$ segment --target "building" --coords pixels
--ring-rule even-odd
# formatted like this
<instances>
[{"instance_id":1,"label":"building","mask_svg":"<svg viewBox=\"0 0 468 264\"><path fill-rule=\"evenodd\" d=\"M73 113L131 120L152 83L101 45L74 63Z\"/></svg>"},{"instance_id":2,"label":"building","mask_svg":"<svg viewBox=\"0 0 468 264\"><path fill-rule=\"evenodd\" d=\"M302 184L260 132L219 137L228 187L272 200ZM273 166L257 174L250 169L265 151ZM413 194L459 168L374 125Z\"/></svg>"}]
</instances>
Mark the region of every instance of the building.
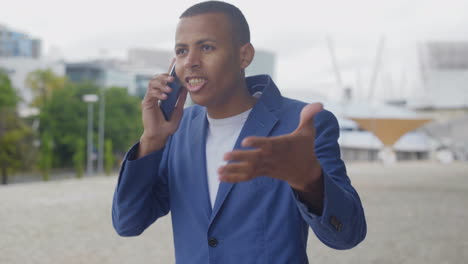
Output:
<instances>
[{"instance_id":1,"label":"building","mask_svg":"<svg viewBox=\"0 0 468 264\"><path fill-rule=\"evenodd\" d=\"M31 108L29 106L33 99L32 91L26 85L26 80L29 73L39 70L45 70L49 69L59 76L63 76L65 72L64 62L60 61L52 61L47 59L43 59L41 55L42 43L40 39L34 38L27 34L10 28L4 25L0 25L0 68L6 72L11 80L21 99L18 110L21 116L27 116L31 114L37 113L37 109Z\"/></svg>"},{"instance_id":2,"label":"building","mask_svg":"<svg viewBox=\"0 0 468 264\"><path fill-rule=\"evenodd\" d=\"M19 105L19 109L20 115L27 116L32 111L36 111L28 107L34 98L31 89L25 85L28 74L37 70L44 70L51 69L57 76L65 76L65 64L61 61L53 61L28 57L2 57L0 60L0 68L8 74L13 86L17 91L22 100Z\"/></svg>"},{"instance_id":3,"label":"building","mask_svg":"<svg viewBox=\"0 0 468 264\"><path fill-rule=\"evenodd\" d=\"M155 73L168 71L163 69L139 67L132 65L125 61L115 62L117 61L91 61L75 63L66 63L66 75L68 79L74 82L83 82L88 81L102 87L110 87L114 86L126 88L129 94L140 97L142 98L146 92L149 81L154 77Z\"/></svg>"},{"instance_id":4,"label":"building","mask_svg":"<svg viewBox=\"0 0 468 264\"><path fill-rule=\"evenodd\" d=\"M133 68L156 69L166 69L169 67L175 52L167 50L145 49L137 48L133 48L128 51L127 58L127 64Z\"/></svg>"},{"instance_id":5,"label":"building","mask_svg":"<svg viewBox=\"0 0 468 264\"><path fill-rule=\"evenodd\" d=\"M257 50L256 49L254 58L251 64L247 67L246 72L246 76L249 76L261 74L267 74L271 76L274 81L275 79L275 63L276 61L275 54L271 52L263 50Z\"/></svg>"},{"instance_id":6,"label":"building","mask_svg":"<svg viewBox=\"0 0 468 264\"><path fill-rule=\"evenodd\" d=\"M125 60L110 59L102 60L97 60L75 63L67 63L66 68L66 75L70 80L75 82L90 81L100 86L105 87L117 86L127 88L129 93L136 96L143 97L146 91L149 80L157 73L166 72L170 64L173 57L173 52L164 50L138 49L130 49Z\"/></svg>"},{"instance_id":7,"label":"building","mask_svg":"<svg viewBox=\"0 0 468 264\"><path fill-rule=\"evenodd\" d=\"M126 60L117 60L113 59L99 60L75 63L67 63L66 68L66 74L69 79L76 82L86 81L90 81L104 87L116 86L128 88L129 94L141 97L145 95L149 81L158 73L167 72L174 55L173 51L165 50L139 49L129 49ZM275 57L273 53L261 50L257 50L252 64L246 70L246 76L261 74L268 74L274 77Z\"/></svg>"},{"instance_id":8,"label":"building","mask_svg":"<svg viewBox=\"0 0 468 264\"><path fill-rule=\"evenodd\" d=\"M127 64L123 67L134 74L136 83L135 94L141 97L143 97L146 91L148 82L156 73L167 72L170 64L174 56L174 51L143 49L130 49L128 53L128 57ZM262 74L269 74L274 80L275 74L275 55L271 52L263 50L256 50L254 59L246 70L246 75L248 76Z\"/></svg>"},{"instance_id":9,"label":"building","mask_svg":"<svg viewBox=\"0 0 468 264\"><path fill-rule=\"evenodd\" d=\"M172 51L161 50L141 49L130 49L128 52L127 67L137 69L162 69L167 70L171 62L174 57L174 52ZM262 74L268 74L274 78L275 74L275 57L274 53L268 51L262 50L256 50L254 59L246 70L246 75L248 76Z\"/></svg>"},{"instance_id":10,"label":"building","mask_svg":"<svg viewBox=\"0 0 468 264\"><path fill-rule=\"evenodd\" d=\"M308 103L321 102L327 110L331 111L337 117L340 130L340 135L338 142L340 145L341 157L346 161L380 161L382 152L385 148L385 144L373 132L366 130L360 126L360 124L352 120L353 117L363 117L379 119L387 118L398 119L422 119L427 117L400 106L394 106L376 103L372 104L368 102L351 100L333 101L327 100L326 97L311 90L283 90L282 94L291 98L300 100ZM424 130L418 129L405 134L394 143L392 147L396 160L414 160L429 159L434 148L434 143ZM349 93L346 97L350 98Z\"/></svg>"},{"instance_id":11,"label":"building","mask_svg":"<svg viewBox=\"0 0 468 264\"><path fill-rule=\"evenodd\" d=\"M420 129L414 129L429 121L426 115L415 112L405 108L401 107L378 103L370 104L366 102L353 101L349 102L325 102L324 107L331 111L337 116L340 129L340 137L338 141L340 144L342 159L349 161L376 161L382 159L381 155L390 151L395 155L396 160L418 160L430 158L431 152L434 148L434 144L425 132ZM362 122L357 122L358 119L368 119L374 128L366 129ZM379 133L378 128L386 130L387 135L383 136Z\"/></svg>"},{"instance_id":12,"label":"building","mask_svg":"<svg viewBox=\"0 0 468 264\"><path fill-rule=\"evenodd\" d=\"M32 37L24 33L16 31L7 27L3 25L0 25L0 57L19 57L36 58L36 59L41 57L41 40Z\"/></svg>"},{"instance_id":13,"label":"building","mask_svg":"<svg viewBox=\"0 0 468 264\"><path fill-rule=\"evenodd\" d=\"M110 87L115 86L127 88L130 94L133 94L135 90L135 83L132 74L120 68L105 62L106 61L88 61L90 62L67 63L65 72L68 79L74 82L91 82L101 87Z\"/></svg>"},{"instance_id":14,"label":"building","mask_svg":"<svg viewBox=\"0 0 468 264\"><path fill-rule=\"evenodd\" d=\"M468 161L468 140L466 136L466 132L468 128L468 41L430 41L424 43L419 46L419 60L422 83L424 92L426 93L425 100L417 104L409 105L415 110L429 115L436 121L425 127L425 131L434 139L437 141L437 152L446 151L445 155L450 155L452 159Z\"/></svg>"},{"instance_id":15,"label":"building","mask_svg":"<svg viewBox=\"0 0 468 264\"><path fill-rule=\"evenodd\" d=\"M446 121L451 119L468 113L468 42L462 42L440 41L438 42L427 42L419 46L419 54L422 89L426 95L421 102L410 105L413 109L431 114L437 120Z\"/></svg>"},{"instance_id":16,"label":"building","mask_svg":"<svg viewBox=\"0 0 468 264\"><path fill-rule=\"evenodd\" d=\"M145 94L148 86L149 81L158 73L167 72L170 65L174 56L174 52L169 50L137 49L136 48L128 50L128 55L127 64L123 67L134 76L135 88L133 94L142 98Z\"/></svg>"}]
</instances>

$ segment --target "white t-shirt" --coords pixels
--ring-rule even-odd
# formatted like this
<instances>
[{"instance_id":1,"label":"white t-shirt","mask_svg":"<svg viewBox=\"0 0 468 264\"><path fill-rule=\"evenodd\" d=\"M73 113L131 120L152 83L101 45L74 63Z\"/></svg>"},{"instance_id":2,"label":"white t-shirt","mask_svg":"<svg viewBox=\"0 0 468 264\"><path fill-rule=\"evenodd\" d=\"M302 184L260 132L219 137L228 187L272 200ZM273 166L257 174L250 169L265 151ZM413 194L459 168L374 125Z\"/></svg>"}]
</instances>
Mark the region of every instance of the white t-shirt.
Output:
<instances>
[{"instance_id":1,"label":"white t-shirt","mask_svg":"<svg viewBox=\"0 0 468 264\"><path fill-rule=\"evenodd\" d=\"M251 110L250 109L242 113L228 118L220 119L216 119L210 118L207 114L208 124L209 122L206 145L206 156L208 188L212 207L214 207L214 205L220 182L219 179L218 168L226 163L224 160L224 154L233 150L234 146L242 128Z\"/></svg>"}]
</instances>

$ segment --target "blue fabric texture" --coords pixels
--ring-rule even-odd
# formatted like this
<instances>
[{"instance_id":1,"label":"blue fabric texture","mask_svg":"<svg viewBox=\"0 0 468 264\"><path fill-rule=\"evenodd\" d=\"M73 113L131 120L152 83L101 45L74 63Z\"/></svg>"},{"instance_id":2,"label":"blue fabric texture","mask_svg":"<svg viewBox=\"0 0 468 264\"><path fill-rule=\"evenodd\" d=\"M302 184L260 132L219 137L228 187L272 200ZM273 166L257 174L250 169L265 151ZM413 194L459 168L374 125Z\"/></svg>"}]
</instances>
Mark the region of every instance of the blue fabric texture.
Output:
<instances>
[{"instance_id":1,"label":"blue fabric texture","mask_svg":"<svg viewBox=\"0 0 468 264\"><path fill-rule=\"evenodd\" d=\"M320 216L309 211L286 182L265 176L261 176L249 181L235 184L221 182L213 209L210 202L207 184L205 149L207 127L206 108L195 105L184 110L184 114L178 130L169 140L163 149L136 160L132 159L138 143L129 150L123 163L113 199L112 218L115 229L120 236L137 236L159 218L171 212L174 240L176 263L221 263L225 264L274 263L308 263L306 249L309 226L324 244L336 249L349 249L361 242L366 237L366 223L364 213L358 193L352 186L340 154L338 142L339 129L337 120L331 112L324 110L317 114L313 121L316 129L315 151L322 168L325 192L324 210ZM283 97L269 76L260 75L246 78L247 84L252 94L261 90L262 95L253 108L236 142L235 149L242 149L240 143L246 136L276 136L291 133L299 124L300 113L306 103Z\"/></svg>"}]
</instances>

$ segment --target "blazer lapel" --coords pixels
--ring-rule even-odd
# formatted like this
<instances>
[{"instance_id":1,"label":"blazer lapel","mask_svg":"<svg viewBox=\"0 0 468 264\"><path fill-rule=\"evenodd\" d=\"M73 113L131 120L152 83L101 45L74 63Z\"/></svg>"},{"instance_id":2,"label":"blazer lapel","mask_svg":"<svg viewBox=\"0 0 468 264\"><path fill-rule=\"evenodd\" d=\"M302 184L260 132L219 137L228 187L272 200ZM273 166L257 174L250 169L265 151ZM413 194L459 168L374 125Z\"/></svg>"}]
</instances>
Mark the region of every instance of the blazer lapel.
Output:
<instances>
[{"instance_id":1,"label":"blazer lapel","mask_svg":"<svg viewBox=\"0 0 468 264\"><path fill-rule=\"evenodd\" d=\"M208 124L205 112L201 112L198 116L194 118L192 122L191 135L191 147L193 164L192 168L197 171L192 174L199 176L192 182L194 185L194 190L202 190L201 193L197 199L201 199L201 205L208 219L210 219L212 213L211 204L209 197L207 178L206 159L206 140Z\"/></svg>"},{"instance_id":2,"label":"blazer lapel","mask_svg":"<svg viewBox=\"0 0 468 264\"><path fill-rule=\"evenodd\" d=\"M236 142L234 149L242 149L241 144L242 140L246 137L251 136L268 136L276 123L278 119L267 107L263 102L259 100L252 110L244 125ZM214 206L211 216L210 225L213 221L221 208L227 196L228 196L235 184L223 182L221 182L219 187Z\"/></svg>"}]
</instances>

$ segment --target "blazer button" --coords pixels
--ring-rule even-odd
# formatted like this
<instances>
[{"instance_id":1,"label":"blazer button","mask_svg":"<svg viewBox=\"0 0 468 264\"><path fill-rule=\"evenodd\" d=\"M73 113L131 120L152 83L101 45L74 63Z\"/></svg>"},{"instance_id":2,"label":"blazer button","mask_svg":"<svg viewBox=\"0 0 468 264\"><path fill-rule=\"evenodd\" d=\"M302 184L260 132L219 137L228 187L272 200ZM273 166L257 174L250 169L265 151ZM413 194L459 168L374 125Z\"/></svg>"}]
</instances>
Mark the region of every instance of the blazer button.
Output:
<instances>
[{"instance_id":1,"label":"blazer button","mask_svg":"<svg viewBox=\"0 0 468 264\"><path fill-rule=\"evenodd\" d=\"M331 216L330 219L330 223L337 231L341 231L343 227L343 224L340 222L336 216Z\"/></svg>"},{"instance_id":2,"label":"blazer button","mask_svg":"<svg viewBox=\"0 0 468 264\"><path fill-rule=\"evenodd\" d=\"M208 245L211 247L216 247L218 244L218 240L215 238L209 238L208 241Z\"/></svg>"}]
</instances>

